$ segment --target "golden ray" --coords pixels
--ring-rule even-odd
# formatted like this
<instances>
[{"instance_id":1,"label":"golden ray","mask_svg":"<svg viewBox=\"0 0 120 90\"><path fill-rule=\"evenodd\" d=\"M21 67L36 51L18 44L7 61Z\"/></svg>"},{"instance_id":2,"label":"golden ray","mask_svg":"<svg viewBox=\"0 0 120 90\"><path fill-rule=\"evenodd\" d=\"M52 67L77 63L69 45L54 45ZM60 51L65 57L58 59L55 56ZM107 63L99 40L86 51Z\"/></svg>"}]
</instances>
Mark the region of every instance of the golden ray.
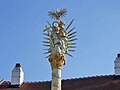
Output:
<instances>
[{"instance_id":1,"label":"golden ray","mask_svg":"<svg viewBox=\"0 0 120 90\"><path fill-rule=\"evenodd\" d=\"M73 33L67 35L70 36L76 33L77 32L73 32Z\"/></svg>"},{"instance_id":2,"label":"golden ray","mask_svg":"<svg viewBox=\"0 0 120 90\"><path fill-rule=\"evenodd\" d=\"M70 52L75 52L75 50L67 50Z\"/></svg>"},{"instance_id":3,"label":"golden ray","mask_svg":"<svg viewBox=\"0 0 120 90\"><path fill-rule=\"evenodd\" d=\"M71 54L67 53L68 56L73 57Z\"/></svg>"},{"instance_id":4,"label":"golden ray","mask_svg":"<svg viewBox=\"0 0 120 90\"><path fill-rule=\"evenodd\" d=\"M44 41L42 41L43 43L50 44L50 42Z\"/></svg>"},{"instance_id":5,"label":"golden ray","mask_svg":"<svg viewBox=\"0 0 120 90\"><path fill-rule=\"evenodd\" d=\"M77 38L73 39L67 41L70 42L77 40Z\"/></svg>"},{"instance_id":6,"label":"golden ray","mask_svg":"<svg viewBox=\"0 0 120 90\"><path fill-rule=\"evenodd\" d=\"M51 56L49 55L44 58L49 58Z\"/></svg>"},{"instance_id":7,"label":"golden ray","mask_svg":"<svg viewBox=\"0 0 120 90\"><path fill-rule=\"evenodd\" d=\"M67 46L67 48L76 48L76 46Z\"/></svg>"},{"instance_id":8,"label":"golden ray","mask_svg":"<svg viewBox=\"0 0 120 90\"><path fill-rule=\"evenodd\" d=\"M77 43L68 43L68 45L75 45Z\"/></svg>"},{"instance_id":9,"label":"golden ray","mask_svg":"<svg viewBox=\"0 0 120 90\"><path fill-rule=\"evenodd\" d=\"M66 30L70 27L74 20L74 18L67 27Z\"/></svg>"},{"instance_id":10,"label":"golden ray","mask_svg":"<svg viewBox=\"0 0 120 90\"><path fill-rule=\"evenodd\" d=\"M52 26L48 20L47 22L51 29Z\"/></svg>"},{"instance_id":11,"label":"golden ray","mask_svg":"<svg viewBox=\"0 0 120 90\"><path fill-rule=\"evenodd\" d=\"M49 46L51 45L47 45L43 44L43 46L51 47Z\"/></svg>"},{"instance_id":12,"label":"golden ray","mask_svg":"<svg viewBox=\"0 0 120 90\"><path fill-rule=\"evenodd\" d=\"M42 49L45 50L49 50L50 48L46 49Z\"/></svg>"},{"instance_id":13,"label":"golden ray","mask_svg":"<svg viewBox=\"0 0 120 90\"><path fill-rule=\"evenodd\" d=\"M67 34L68 34L74 30L75 28L76 27L72 28L73 29L69 30Z\"/></svg>"},{"instance_id":14,"label":"golden ray","mask_svg":"<svg viewBox=\"0 0 120 90\"><path fill-rule=\"evenodd\" d=\"M42 54L46 54L51 53L49 51Z\"/></svg>"},{"instance_id":15,"label":"golden ray","mask_svg":"<svg viewBox=\"0 0 120 90\"><path fill-rule=\"evenodd\" d=\"M49 34L43 33L45 36L49 36Z\"/></svg>"},{"instance_id":16,"label":"golden ray","mask_svg":"<svg viewBox=\"0 0 120 90\"><path fill-rule=\"evenodd\" d=\"M44 38L42 39L51 40L50 38L49 38Z\"/></svg>"},{"instance_id":17,"label":"golden ray","mask_svg":"<svg viewBox=\"0 0 120 90\"><path fill-rule=\"evenodd\" d=\"M68 39L70 39L76 37L76 35L75 35L68 37Z\"/></svg>"}]
</instances>

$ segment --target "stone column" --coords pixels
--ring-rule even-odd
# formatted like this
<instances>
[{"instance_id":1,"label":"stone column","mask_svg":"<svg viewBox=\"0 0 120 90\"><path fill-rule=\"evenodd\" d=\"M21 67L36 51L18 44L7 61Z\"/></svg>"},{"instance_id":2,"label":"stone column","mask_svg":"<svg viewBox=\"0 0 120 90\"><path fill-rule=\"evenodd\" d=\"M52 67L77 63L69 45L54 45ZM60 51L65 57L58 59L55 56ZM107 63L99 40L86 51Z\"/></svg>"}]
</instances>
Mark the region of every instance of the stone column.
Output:
<instances>
[{"instance_id":1,"label":"stone column","mask_svg":"<svg viewBox=\"0 0 120 90\"><path fill-rule=\"evenodd\" d=\"M52 79L51 86L51 90L61 90L61 74L62 66L65 65L66 61L66 59L64 55L62 54L54 54L56 55L51 55L49 59L50 64L51 62L52 72Z\"/></svg>"}]
</instances>

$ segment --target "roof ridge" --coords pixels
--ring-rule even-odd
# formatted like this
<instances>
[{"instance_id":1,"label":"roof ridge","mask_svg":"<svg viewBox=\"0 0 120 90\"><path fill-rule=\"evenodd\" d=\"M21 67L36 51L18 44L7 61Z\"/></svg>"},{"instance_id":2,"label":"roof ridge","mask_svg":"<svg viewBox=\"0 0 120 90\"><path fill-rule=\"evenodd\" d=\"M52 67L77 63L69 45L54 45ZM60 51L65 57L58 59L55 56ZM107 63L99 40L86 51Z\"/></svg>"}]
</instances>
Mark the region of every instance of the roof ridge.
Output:
<instances>
[{"instance_id":1,"label":"roof ridge","mask_svg":"<svg viewBox=\"0 0 120 90\"><path fill-rule=\"evenodd\" d=\"M83 77L73 78L67 79L63 79L63 81L70 80L83 79L90 79L102 77L107 77L114 76L110 74L108 75L101 75L89 76Z\"/></svg>"},{"instance_id":2,"label":"roof ridge","mask_svg":"<svg viewBox=\"0 0 120 90\"><path fill-rule=\"evenodd\" d=\"M26 81L28 82L23 82L28 84L31 83L42 83L51 82L49 81Z\"/></svg>"},{"instance_id":3,"label":"roof ridge","mask_svg":"<svg viewBox=\"0 0 120 90\"><path fill-rule=\"evenodd\" d=\"M80 80L86 79L90 79L102 77L107 77L114 76L110 74L108 75L101 75L89 76L84 77L72 78L66 79L62 79L62 81L73 80L77 80L80 79L78 80L82 79ZM24 83L28 84L31 83L46 83L51 81L25 81ZM4 81L3 84L4 82L7 83L12 83L9 81Z\"/></svg>"}]
</instances>

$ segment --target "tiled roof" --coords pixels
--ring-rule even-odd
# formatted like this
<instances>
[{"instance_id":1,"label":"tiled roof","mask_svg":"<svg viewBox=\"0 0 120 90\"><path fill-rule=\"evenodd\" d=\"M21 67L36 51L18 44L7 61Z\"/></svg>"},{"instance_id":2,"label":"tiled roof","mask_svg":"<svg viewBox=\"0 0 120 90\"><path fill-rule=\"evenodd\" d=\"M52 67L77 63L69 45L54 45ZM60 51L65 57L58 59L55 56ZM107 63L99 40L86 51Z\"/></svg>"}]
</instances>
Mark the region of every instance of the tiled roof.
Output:
<instances>
[{"instance_id":1,"label":"tiled roof","mask_svg":"<svg viewBox=\"0 0 120 90\"><path fill-rule=\"evenodd\" d=\"M107 76L98 76L92 77L82 78L78 78L72 79L62 80L62 90L120 90L120 79L116 79L115 80L114 75L109 75ZM24 82L22 86L19 88L14 88L10 87L11 82L10 84L10 82L5 82L7 81L3 82L0 86L0 90L50 90L51 84L49 81L45 82Z\"/></svg>"}]
</instances>

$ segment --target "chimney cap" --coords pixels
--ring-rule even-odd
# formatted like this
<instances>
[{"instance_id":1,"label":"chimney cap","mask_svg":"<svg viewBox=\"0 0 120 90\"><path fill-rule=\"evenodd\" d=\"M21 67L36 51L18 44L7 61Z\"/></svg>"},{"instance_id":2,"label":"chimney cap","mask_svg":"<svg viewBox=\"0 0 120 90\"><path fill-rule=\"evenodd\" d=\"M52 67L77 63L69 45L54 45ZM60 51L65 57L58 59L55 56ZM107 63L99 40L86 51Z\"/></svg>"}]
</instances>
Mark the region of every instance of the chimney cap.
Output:
<instances>
[{"instance_id":1,"label":"chimney cap","mask_svg":"<svg viewBox=\"0 0 120 90\"><path fill-rule=\"evenodd\" d=\"M120 57L120 53L119 54L118 52L117 57Z\"/></svg>"},{"instance_id":2,"label":"chimney cap","mask_svg":"<svg viewBox=\"0 0 120 90\"><path fill-rule=\"evenodd\" d=\"M16 66L14 67L21 67L20 63L16 63Z\"/></svg>"}]
</instances>

